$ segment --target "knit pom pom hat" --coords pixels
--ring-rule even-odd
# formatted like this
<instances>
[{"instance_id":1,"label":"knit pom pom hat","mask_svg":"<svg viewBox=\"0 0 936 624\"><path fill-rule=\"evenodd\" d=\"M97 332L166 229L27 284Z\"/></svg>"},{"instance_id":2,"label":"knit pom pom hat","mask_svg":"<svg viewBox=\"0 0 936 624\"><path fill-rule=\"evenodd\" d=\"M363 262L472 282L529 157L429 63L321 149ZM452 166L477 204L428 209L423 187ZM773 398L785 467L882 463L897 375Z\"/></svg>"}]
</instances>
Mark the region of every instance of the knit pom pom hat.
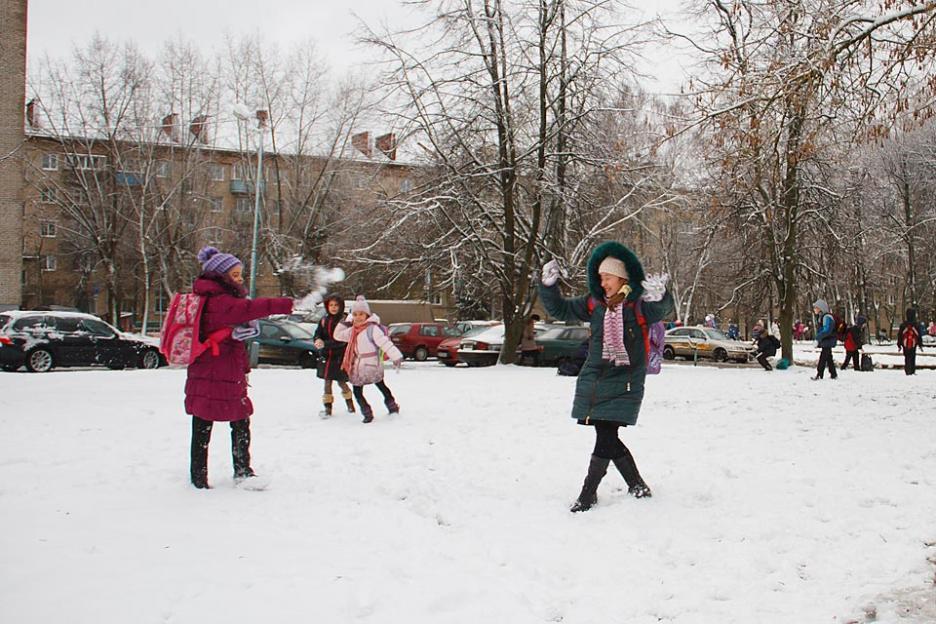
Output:
<instances>
[{"instance_id":1,"label":"knit pom pom hat","mask_svg":"<svg viewBox=\"0 0 936 624\"><path fill-rule=\"evenodd\" d=\"M608 255L600 264L598 268L598 273L610 274L623 279L628 279L629 277L624 262L617 258Z\"/></svg>"},{"instance_id":2,"label":"knit pom pom hat","mask_svg":"<svg viewBox=\"0 0 936 624\"><path fill-rule=\"evenodd\" d=\"M202 263L203 271L207 273L214 272L224 274L236 266L244 264L237 257L231 254L223 253L214 247L210 246L206 246L199 251L197 255L198 261Z\"/></svg>"},{"instance_id":3,"label":"knit pom pom hat","mask_svg":"<svg viewBox=\"0 0 936 624\"><path fill-rule=\"evenodd\" d=\"M351 305L350 311L352 314L356 312L363 312L368 315L372 314L370 308L364 296L359 294Z\"/></svg>"}]
</instances>

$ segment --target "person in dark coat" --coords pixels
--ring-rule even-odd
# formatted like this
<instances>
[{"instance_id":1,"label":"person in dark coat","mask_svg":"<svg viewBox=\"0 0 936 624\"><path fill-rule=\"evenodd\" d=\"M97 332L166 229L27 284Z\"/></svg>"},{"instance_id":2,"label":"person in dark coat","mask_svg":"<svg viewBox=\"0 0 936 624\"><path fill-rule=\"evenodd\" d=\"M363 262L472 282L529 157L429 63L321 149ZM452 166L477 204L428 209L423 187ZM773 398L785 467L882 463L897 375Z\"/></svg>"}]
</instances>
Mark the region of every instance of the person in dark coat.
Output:
<instances>
[{"instance_id":1,"label":"person in dark coat","mask_svg":"<svg viewBox=\"0 0 936 624\"><path fill-rule=\"evenodd\" d=\"M781 344L778 338L770 333L768 329L764 327L755 339L756 347L755 357L765 370L769 371L773 370L768 358L775 356L778 349L780 348Z\"/></svg>"},{"instance_id":2,"label":"person in dark coat","mask_svg":"<svg viewBox=\"0 0 936 624\"><path fill-rule=\"evenodd\" d=\"M838 379L831 349L837 344L836 329L836 324L827 302L819 298L813 305L815 317L817 343L821 350L816 375L811 379L822 380L827 366L832 380Z\"/></svg>"},{"instance_id":3,"label":"person in dark coat","mask_svg":"<svg viewBox=\"0 0 936 624\"><path fill-rule=\"evenodd\" d=\"M922 334L916 319L916 310L910 307L906 312L905 320L898 329L897 340L898 352L903 351L905 362L904 370L906 375L911 375L915 374L916 350L919 348L922 352Z\"/></svg>"},{"instance_id":4,"label":"person in dark coat","mask_svg":"<svg viewBox=\"0 0 936 624\"><path fill-rule=\"evenodd\" d=\"M342 397L345 401L349 413L355 413L352 390L348 383L347 374L340 368L345 354L346 343L333 339L335 327L343 320L345 309L345 302L339 295L331 295L325 299L324 303L326 314L319 322L314 335L315 346L321 351L317 373L319 378L324 379L324 388L323 399L324 409L321 415L325 417L331 416L334 399L332 392L333 381L337 381L342 391Z\"/></svg>"},{"instance_id":5,"label":"person in dark coat","mask_svg":"<svg viewBox=\"0 0 936 624\"><path fill-rule=\"evenodd\" d=\"M208 450L213 422L230 422L235 482L256 476L250 465L250 417L254 410L247 393L248 354L243 340L257 333L246 328L244 324L274 314L289 314L293 308L293 300L286 298L267 298L249 299L243 285L242 264L236 256L220 252L212 246L199 251L198 258L204 270L194 283L193 292L205 298L201 319L200 334L202 341L210 334L226 327L234 328L232 334L220 342L217 355L207 350L188 366L185 390L185 412L192 416L191 463L191 481L196 488L209 488L207 477Z\"/></svg>"},{"instance_id":6,"label":"person in dark coat","mask_svg":"<svg viewBox=\"0 0 936 624\"><path fill-rule=\"evenodd\" d=\"M556 284L559 277L559 266L554 259L544 266L539 290L541 299L550 315L564 321L589 321L591 334L588 356L578 376L571 415L579 424L594 426L596 441L582 489L570 511L576 512L588 510L597 502L597 489L612 461L627 483L629 493L638 498L651 496L651 491L639 473L634 457L618 436L619 427L636 424L643 397L647 363L647 339L638 321L636 306L639 305L647 325L660 321L674 309L673 299L666 287L667 275L646 278L641 264L630 248L611 240L601 244L593 252L587 264L588 294L572 299L563 299Z\"/></svg>"},{"instance_id":7,"label":"person in dark coat","mask_svg":"<svg viewBox=\"0 0 936 624\"><path fill-rule=\"evenodd\" d=\"M848 368L849 362L853 363L853 370L861 371L860 352L864 344L864 327L867 320L862 316L858 316L854 325L849 327L845 333L844 344L846 352L846 358L840 369L844 370Z\"/></svg>"}]
</instances>

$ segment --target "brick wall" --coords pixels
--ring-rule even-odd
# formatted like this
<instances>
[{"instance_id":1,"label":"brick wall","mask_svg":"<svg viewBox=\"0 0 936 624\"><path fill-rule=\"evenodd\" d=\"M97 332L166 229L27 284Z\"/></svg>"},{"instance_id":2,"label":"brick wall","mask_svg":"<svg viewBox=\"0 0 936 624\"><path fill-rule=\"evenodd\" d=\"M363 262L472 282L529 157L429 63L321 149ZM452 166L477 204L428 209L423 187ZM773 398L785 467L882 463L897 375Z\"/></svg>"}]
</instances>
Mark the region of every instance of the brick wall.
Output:
<instances>
[{"instance_id":1,"label":"brick wall","mask_svg":"<svg viewBox=\"0 0 936 624\"><path fill-rule=\"evenodd\" d=\"M23 241L23 201L22 194L23 180L22 165L16 155L25 138L23 113L25 97L26 27L27 0L0 0L0 159L0 246L0 305L20 306L21 300L21 284Z\"/></svg>"}]
</instances>

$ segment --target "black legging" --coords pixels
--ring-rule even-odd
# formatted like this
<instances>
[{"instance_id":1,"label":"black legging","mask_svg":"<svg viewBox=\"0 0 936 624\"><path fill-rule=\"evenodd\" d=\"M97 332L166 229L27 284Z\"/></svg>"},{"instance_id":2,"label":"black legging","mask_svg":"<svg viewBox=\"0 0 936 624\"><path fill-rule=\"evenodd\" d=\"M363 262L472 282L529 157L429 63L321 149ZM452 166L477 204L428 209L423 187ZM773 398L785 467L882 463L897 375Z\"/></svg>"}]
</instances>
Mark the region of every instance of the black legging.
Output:
<instances>
[{"instance_id":1,"label":"black legging","mask_svg":"<svg viewBox=\"0 0 936 624\"><path fill-rule=\"evenodd\" d=\"M912 348L904 348L905 370L905 375L911 375L915 374L916 362L916 347Z\"/></svg>"},{"instance_id":2,"label":"black legging","mask_svg":"<svg viewBox=\"0 0 936 624\"><path fill-rule=\"evenodd\" d=\"M764 353L760 353L757 357L757 361L761 364L764 369L769 371L772 370L772 367L768 360L768 356Z\"/></svg>"},{"instance_id":3,"label":"black legging","mask_svg":"<svg viewBox=\"0 0 936 624\"><path fill-rule=\"evenodd\" d=\"M628 449L618 437L618 430L621 425L615 423L605 422L596 422L594 425L596 433L596 440L593 454L599 458L613 460L628 454Z\"/></svg>"},{"instance_id":4,"label":"black legging","mask_svg":"<svg viewBox=\"0 0 936 624\"><path fill-rule=\"evenodd\" d=\"M193 480L207 477L207 470L208 448L214 421L205 420L193 415L192 420L191 458L191 470ZM250 418L230 422L232 456L235 476L244 476L251 473L249 448L251 439L250 426Z\"/></svg>"},{"instance_id":5,"label":"black legging","mask_svg":"<svg viewBox=\"0 0 936 624\"><path fill-rule=\"evenodd\" d=\"M363 394L364 386L353 386L353 392L358 404L363 411L370 408L369 404ZM390 390L382 380L375 383L376 386L383 396L386 404L394 400L394 398Z\"/></svg>"},{"instance_id":6,"label":"black legging","mask_svg":"<svg viewBox=\"0 0 936 624\"><path fill-rule=\"evenodd\" d=\"M817 377L822 378L826 367L828 367L831 378L835 379L837 376L834 359L831 347L822 347L817 370Z\"/></svg>"},{"instance_id":7,"label":"black legging","mask_svg":"<svg viewBox=\"0 0 936 624\"><path fill-rule=\"evenodd\" d=\"M861 370L859 353L858 349L853 351L846 351L846 357L844 362L841 368L844 370L848 368L849 362L851 361L853 365L853 370L859 371Z\"/></svg>"}]
</instances>

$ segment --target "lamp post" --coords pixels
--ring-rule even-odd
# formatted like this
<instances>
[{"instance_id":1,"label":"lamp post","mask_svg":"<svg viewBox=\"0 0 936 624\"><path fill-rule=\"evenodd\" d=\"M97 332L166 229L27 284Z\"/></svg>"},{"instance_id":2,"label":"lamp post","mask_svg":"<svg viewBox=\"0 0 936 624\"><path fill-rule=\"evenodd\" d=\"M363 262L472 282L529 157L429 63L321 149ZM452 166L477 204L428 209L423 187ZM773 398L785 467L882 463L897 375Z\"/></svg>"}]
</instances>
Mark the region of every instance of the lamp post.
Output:
<instances>
[{"instance_id":1,"label":"lamp post","mask_svg":"<svg viewBox=\"0 0 936 624\"><path fill-rule=\"evenodd\" d=\"M256 297L257 267L257 255L261 200L263 191L263 164L265 128L268 118L267 110L258 110L254 113L258 123L259 138L258 143L258 156L256 181L254 190L255 194L255 202L253 218L251 251L249 281L249 297L252 299ZM237 118L245 122L249 120L249 114L245 114L243 107L236 107L234 113Z\"/></svg>"}]
</instances>

